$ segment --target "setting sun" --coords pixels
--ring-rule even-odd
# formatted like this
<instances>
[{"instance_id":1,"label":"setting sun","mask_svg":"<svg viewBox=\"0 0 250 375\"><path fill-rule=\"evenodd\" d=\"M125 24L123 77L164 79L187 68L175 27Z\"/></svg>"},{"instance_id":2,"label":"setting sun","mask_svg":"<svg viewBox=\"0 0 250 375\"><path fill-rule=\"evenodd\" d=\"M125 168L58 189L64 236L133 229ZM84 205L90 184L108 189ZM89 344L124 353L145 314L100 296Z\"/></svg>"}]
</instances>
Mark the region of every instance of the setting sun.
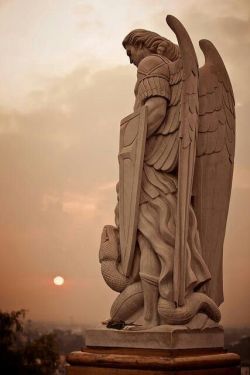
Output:
<instances>
[{"instance_id":1,"label":"setting sun","mask_svg":"<svg viewBox=\"0 0 250 375\"><path fill-rule=\"evenodd\" d=\"M64 283L64 278L60 276L55 276L57 277L54 277L53 281L56 286L62 286Z\"/></svg>"}]
</instances>

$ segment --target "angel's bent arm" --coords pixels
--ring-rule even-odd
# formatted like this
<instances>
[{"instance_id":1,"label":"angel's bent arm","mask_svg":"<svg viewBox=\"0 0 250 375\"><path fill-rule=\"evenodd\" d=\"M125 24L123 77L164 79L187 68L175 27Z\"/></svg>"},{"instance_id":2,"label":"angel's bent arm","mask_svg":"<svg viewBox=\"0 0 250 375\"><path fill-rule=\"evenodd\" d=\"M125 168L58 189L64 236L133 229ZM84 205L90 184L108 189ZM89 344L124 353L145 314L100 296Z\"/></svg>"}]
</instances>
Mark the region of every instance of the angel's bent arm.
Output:
<instances>
[{"instance_id":1,"label":"angel's bent arm","mask_svg":"<svg viewBox=\"0 0 250 375\"><path fill-rule=\"evenodd\" d=\"M147 129L147 137L150 137L160 126L164 120L166 115L167 107L167 101L164 97L156 96L150 98L146 100L145 105L147 108L148 117L147 120L148 124Z\"/></svg>"}]
</instances>

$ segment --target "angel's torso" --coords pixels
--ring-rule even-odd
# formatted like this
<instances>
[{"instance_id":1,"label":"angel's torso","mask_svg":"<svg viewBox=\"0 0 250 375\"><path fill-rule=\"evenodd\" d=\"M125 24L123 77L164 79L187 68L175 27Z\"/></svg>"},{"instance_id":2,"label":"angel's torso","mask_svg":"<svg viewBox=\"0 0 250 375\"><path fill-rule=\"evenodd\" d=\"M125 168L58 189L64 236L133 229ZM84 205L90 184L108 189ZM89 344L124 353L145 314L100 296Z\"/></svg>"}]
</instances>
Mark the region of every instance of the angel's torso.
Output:
<instances>
[{"instance_id":1,"label":"angel's torso","mask_svg":"<svg viewBox=\"0 0 250 375\"><path fill-rule=\"evenodd\" d=\"M162 124L151 136L147 138L144 157L144 163L142 177L142 183L140 204L144 203L151 199L155 199L158 195L173 193L177 191L177 179L175 176L175 172L177 164L178 149L175 145L175 134L167 136L161 133ZM169 65L170 61L165 57L158 55L151 55L142 60L138 67L137 76L137 81L135 87L135 101L134 110L138 111L149 98L158 96L165 98L169 104L171 97L171 88L169 84ZM164 122L166 122L168 107L168 105ZM158 152L162 149L163 153Z\"/></svg>"}]
</instances>

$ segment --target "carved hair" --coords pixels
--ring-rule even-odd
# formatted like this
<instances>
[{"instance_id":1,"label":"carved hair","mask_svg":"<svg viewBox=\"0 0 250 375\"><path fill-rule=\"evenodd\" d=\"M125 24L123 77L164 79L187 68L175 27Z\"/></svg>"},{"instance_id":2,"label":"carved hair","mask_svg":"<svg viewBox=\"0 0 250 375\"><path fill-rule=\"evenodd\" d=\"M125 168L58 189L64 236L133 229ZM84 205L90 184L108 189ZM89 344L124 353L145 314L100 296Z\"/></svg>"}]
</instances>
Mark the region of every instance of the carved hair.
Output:
<instances>
[{"instance_id":1,"label":"carved hair","mask_svg":"<svg viewBox=\"0 0 250 375\"><path fill-rule=\"evenodd\" d=\"M122 43L125 50L128 45L139 46L141 45L149 49L152 53L162 55L168 58L169 60L174 61L179 58L179 47L167 39L154 32L142 29L135 29L128 34L124 39Z\"/></svg>"}]
</instances>

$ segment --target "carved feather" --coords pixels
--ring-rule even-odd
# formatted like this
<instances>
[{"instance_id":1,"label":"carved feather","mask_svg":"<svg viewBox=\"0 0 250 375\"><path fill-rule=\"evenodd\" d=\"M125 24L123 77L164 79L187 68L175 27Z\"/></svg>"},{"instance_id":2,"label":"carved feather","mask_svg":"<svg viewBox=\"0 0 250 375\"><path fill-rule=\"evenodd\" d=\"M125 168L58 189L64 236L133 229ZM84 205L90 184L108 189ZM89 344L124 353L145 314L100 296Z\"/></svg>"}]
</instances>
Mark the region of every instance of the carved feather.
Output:
<instances>
[{"instance_id":1,"label":"carved feather","mask_svg":"<svg viewBox=\"0 0 250 375\"><path fill-rule=\"evenodd\" d=\"M190 38L183 25L173 16L167 16L167 23L176 35L179 45L181 55L182 71L182 80L180 106L180 122L178 148L178 194L177 207L176 230L176 236L174 256L174 269L173 274L174 296L174 300L178 307L184 305L185 301L187 287L185 274L187 258L187 236L189 224L189 213L194 167L196 147L196 141L198 125L198 108L199 104L198 97L198 64L194 48Z\"/></svg>"},{"instance_id":2,"label":"carved feather","mask_svg":"<svg viewBox=\"0 0 250 375\"><path fill-rule=\"evenodd\" d=\"M144 158L145 162L149 165L151 165L153 166L164 152L164 151L166 147L165 139L163 135L156 135L158 136L153 136L148 140Z\"/></svg>"},{"instance_id":3,"label":"carved feather","mask_svg":"<svg viewBox=\"0 0 250 375\"><path fill-rule=\"evenodd\" d=\"M171 171L173 165L177 165L178 157L179 140L177 136L175 140L175 141L171 150L169 154L166 158L164 162L161 167L161 170L164 171L168 170Z\"/></svg>"},{"instance_id":4,"label":"carved feather","mask_svg":"<svg viewBox=\"0 0 250 375\"><path fill-rule=\"evenodd\" d=\"M181 91L182 87L181 82L180 80L178 83L173 85L171 88L171 99L169 105L170 103L170 106L176 105L180 100L181 98Z\"/></svg>"},{"instance_id":5,"label":"carved feather","mask_svg":"<svg viewBox=\"0 0 250 375\"><path fill-rule=\"evenodd\" d=\"M158 132L160 134L166 135L175 131L179 128L180 120L180 103L179 103L175 106L171 106L169 107L167 112L166 121L161 127Z\"/></svg>"},{"instance_id":6,"label":"carved feather","mask_svg":"<svg viewBox=\"0 0 250 375\"><path fill-rule=\"evenodd\" d=\"M235 122L234 95L229 77L223 62L218 52L212 43L207 40L200 40L200 46L205 56L205 65L200 68L199 89L199 98L200 110L196 160L193 191L194 197L194 208L196 213L202 248L203 257L210 270L212 278L202 289L219 305L223 300L222 269L222 261L224 237L231 190L233 167L235 136Z\"/></svg>"},{"instance_id":7,"label":"carved feather","mask_svg":"<svg viewBox=\"0 0 250 375\"><path fill-rule=\"evenodd\" d=\"M222 136L222 128L218 126L218 121L226 127L224 130L225 134L224 145L234 141L235 133L235 121L234 98L232 88L226 69L222 60L216 49L210 41L202 40L200 44L205 56L205 65L200 69L199 90L200 112L200 118L199 133L209 131L214 133L206 135L209 140L207 143L206 149L203 149L203 153L198 153L199 157L205 154L209 154L218 150L218 141L216 142L217 138ZM234 149L230 149L229 157L233 157ZM213 91L210 90L213 86Z\"/></svg>"},{"instance_id":8,"label":"carved feather","mask_svg":"<svg viewBox=\"0 0 250 375\"><path fill-rule=\"evenodd\" d=\"M165 145L164 154L163 152L160 158L159 158L155 164L155 168L158 169L162 169L163 166L166 160L169 158L169 162L171 166L171 161L174 161L174 155L172 154L177 154L178 148L178 132L174 132L176 133L171 133L171 135L169 134L167 141L166 143L165 141ZM177 144L177 149L176 147Z\"/></svg>"}]
</instances>

